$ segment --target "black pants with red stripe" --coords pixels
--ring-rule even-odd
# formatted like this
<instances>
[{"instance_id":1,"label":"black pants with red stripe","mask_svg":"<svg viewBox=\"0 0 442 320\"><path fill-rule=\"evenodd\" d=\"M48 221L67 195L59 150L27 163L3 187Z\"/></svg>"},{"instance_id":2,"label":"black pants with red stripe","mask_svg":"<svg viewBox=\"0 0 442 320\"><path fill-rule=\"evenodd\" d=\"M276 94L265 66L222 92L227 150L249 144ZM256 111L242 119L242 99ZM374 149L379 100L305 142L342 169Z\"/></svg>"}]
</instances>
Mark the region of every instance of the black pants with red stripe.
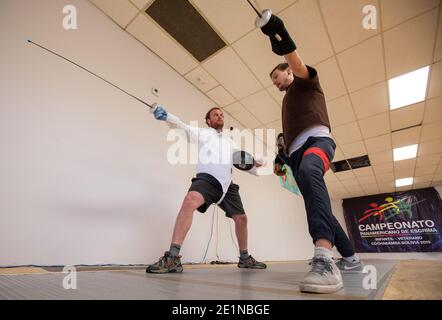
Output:
<instances>
[{"instance_id":1,"label":"black pants with red stripe","mask_svg":"<svg viewBox=\"0 0 442 320\"><path fill-rule=\"evenodd\" d=\"M327 239L335 246L340 254L344 257L349 257L354 254L354 250L353 246L337 220L332 213L330 200L325 182L323 177L329 166L334 156L336 145L332 139L325 137L309 137L302 147L290 155L290 165L296 181L301 192L304 198L309 230L314 242L319 239Z\"/></svg>"}]
</instances>

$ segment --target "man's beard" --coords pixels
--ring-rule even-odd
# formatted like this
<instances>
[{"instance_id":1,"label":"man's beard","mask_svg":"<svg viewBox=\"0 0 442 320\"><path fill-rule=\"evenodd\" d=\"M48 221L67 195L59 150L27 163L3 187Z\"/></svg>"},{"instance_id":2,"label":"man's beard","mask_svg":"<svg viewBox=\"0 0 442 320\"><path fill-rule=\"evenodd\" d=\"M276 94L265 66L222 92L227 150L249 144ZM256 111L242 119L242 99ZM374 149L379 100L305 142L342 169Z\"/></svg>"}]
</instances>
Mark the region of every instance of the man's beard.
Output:
<instances>
[{"instance_id":1,"label":"man's beard","mask_svg":"<svg viewBox=\"0 0 442 320\"><path fill-rule=\"evenodd\" d=\"M223 129L224 123L220 124L215 124L211 127L216 130L221 130Z\"/></svg>"}]
</instances>

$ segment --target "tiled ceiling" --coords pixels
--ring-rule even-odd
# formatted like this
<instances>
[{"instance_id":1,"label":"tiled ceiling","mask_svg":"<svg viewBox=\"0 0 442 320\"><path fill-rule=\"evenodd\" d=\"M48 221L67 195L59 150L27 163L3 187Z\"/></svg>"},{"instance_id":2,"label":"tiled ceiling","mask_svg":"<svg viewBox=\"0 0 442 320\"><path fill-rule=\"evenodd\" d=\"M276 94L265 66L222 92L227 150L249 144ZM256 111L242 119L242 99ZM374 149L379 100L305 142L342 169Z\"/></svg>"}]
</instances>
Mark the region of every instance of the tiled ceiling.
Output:
<instances>
[{"instance_id":1,"label":"tiled ceiling","mask_svg":"<svg viewBox=\"0 0 442 320\"><path fill-rule=\"evenodd\" d=\"M332 127L332 134L337 143L335 161L369 154L372 167L336 173L329 171L325 177L331 196L338 199L431 186L442 183L442 25L440 0L254 0L255 5L261 10L269 8L284 20L288 30L295 40L304 61L317 69L326 98ZM228 45L200 63L163 29L144 12L154 0L90 0L116 23L156 54L245 128L269 128L281 131L281 105L283 94L273 87L267 73L283 59L272 53L267 39L254 25L255 14L245 0L188 0ZM430 65L429 83L425 101L393 111L389 109L388 79ZM375 5L378 15L376 30L362 29L363 10L364 5ZM417 158L393 162L393 148L418 144ZM410 187L395 188L395 179L414 177L414 184Z\"/></svg>"}]
</instances>

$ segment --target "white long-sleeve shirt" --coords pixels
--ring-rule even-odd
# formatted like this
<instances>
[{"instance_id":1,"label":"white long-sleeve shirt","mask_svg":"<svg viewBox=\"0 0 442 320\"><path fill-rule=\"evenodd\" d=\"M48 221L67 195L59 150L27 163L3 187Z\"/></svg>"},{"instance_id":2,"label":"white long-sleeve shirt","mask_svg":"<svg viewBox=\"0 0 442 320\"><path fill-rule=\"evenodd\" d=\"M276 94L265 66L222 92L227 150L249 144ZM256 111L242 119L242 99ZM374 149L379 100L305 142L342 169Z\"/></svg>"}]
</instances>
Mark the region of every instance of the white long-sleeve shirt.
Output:
<instances>
[{"instance_id":1,"label":"white long-sleeve shirt","mask_svg":"<svg viewBox=\"0 0 442 320\"><path fill-rule=\"evenodd\" d=\"M211 128L204 128L192 127L182 122L179 118L172 114L168 113L168 117L166 121L170 128L175 129L182 129L186 132L188 141L198 143L198 156L197 173L206 173L211 175L219 181L222 187L224 195L227 191L232 181L232 153L240 150L234 142L229 134L223 133ZM250 173L255 174L256 172L256 167L254 167Z\"/></svg>"}]
</instances>

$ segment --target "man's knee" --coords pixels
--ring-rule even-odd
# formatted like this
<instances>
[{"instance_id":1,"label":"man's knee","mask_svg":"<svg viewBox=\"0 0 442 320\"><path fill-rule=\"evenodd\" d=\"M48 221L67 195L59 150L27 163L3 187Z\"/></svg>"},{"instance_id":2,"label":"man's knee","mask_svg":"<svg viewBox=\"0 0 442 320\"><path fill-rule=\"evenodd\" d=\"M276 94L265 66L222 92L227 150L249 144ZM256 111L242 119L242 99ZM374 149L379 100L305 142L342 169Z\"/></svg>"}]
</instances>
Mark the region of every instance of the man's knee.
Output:
<instances>
[{"instance_id":1,"label":"man's knee","mask_svg":"<svg viewBox=\"0 0 442 320\"><path fill-rule=\"evenodd\" d=\"M199 193L194 191L190 191L185 197L183 203L183 207L190 208L194 210L201 206L204 202L204 200L203 196Z\"/></svg>"}]
</instances>

